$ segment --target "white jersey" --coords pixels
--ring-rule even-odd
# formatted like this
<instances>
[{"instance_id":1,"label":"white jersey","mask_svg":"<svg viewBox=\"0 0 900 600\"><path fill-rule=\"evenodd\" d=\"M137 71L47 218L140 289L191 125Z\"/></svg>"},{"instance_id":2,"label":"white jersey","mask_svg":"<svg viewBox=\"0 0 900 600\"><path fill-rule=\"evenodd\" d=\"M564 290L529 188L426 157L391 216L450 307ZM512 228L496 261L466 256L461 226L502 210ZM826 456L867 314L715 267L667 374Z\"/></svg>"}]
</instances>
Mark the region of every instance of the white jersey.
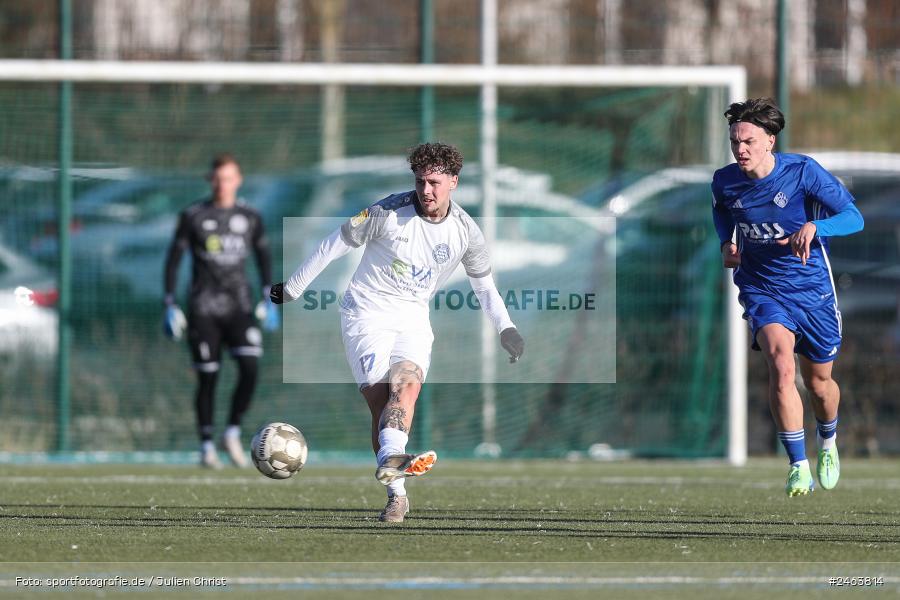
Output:
<instances>
[{"instance_id":1,"label":"white jersey","mask_svg":"<svg viewBox=\"0 0 900 600\"><path fill-rule=\"evenodd\" d=\"M429 302L461 262L470 277L481 278L490 274L489 257L483 234L472 218L459 206L451 202L447 215L439 222L430 221L420 216L415 190L390 196L366 209L345 223L341 229L341 240L351 247L365 246L364 254L341 302L342 309L358 314L389 314L408 317L420 316L427 319Z\"/></svg>"},{"instance_id":2,"label":"white jersey","mask_svg":"<svg viewBox=\"0 0 900 600\"><path fill-rule=\"evenodd\" d=\"M437 223L420 216L416 193L412 191L390 196L362 211L322 241L316 251L301 264L283 286L285 299L289 301L299 298L319 273L332 261L365 244L363 256L341 301L341 330L348 362L360 388L385 381L391 364L405 360L416 363L426 375L430 364L433 339L429 317L429 303L461 262L482 309L498 332L514 326L490 274L489 258L483 234L470 216L458 206L451 203L446 217Z\"/></svg>"}]
</instances>

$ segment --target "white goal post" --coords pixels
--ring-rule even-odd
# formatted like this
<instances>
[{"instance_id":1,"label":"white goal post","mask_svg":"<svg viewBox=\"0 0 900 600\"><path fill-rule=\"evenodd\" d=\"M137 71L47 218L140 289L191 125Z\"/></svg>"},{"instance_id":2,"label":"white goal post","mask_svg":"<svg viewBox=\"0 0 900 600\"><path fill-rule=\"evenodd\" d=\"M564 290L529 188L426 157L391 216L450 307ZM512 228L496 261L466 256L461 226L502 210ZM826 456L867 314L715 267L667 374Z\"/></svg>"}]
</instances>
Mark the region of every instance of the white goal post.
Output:
<instances>
[{"instance_id":1,"label":"white goal post","mask_svg":"<svg viewBox=\"0 0 900 600\"><path fill-rule=\"evenodd\" d=\"M515 65L361 64L203 62L171 62L52 60L0 60L0 81L99 83L171 83L273 85L436 86L472 86L482 89L481 161L484 166L497 165L496 87L708 87L724 89L723 105L746 99L746 70L739 66L521 66ZM735 289L730 280L730 270L724 275L726 294L726 318L728 325L728 461L735 465L745 464L747 455L747 335ZM711 140L709 162L721 164L730 160L727 139ZM489 174L483 178L484 216L490 218L494 213L492 178ZM722 109L708 115L711 122L722 121Z\"/></svg>"},{"instance_id":2,"label":"white goal post","mask_svg":"<svg viewBox=\"0 0 900 600\"><path fill-rule=\"evenodd\" d=\"M54 81L128 83L187 83L267 85L283 84L306 85L335 84L369 86L480 86L486 84L521 87L687 87L727 87L730 100L744 99L746 87L746 70L740 66L679 67L671 66L562 66L402 64L190 62L47 60L16 60L0 60L0 81Z\"/></svg>"}]
</instances>

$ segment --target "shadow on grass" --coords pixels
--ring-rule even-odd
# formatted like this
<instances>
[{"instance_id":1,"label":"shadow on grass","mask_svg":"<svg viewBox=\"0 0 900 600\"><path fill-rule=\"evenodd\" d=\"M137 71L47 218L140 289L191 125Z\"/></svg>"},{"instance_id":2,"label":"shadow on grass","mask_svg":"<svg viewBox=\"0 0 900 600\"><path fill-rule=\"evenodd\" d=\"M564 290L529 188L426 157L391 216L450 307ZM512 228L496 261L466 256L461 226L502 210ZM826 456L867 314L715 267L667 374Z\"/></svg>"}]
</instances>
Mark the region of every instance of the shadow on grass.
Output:
<instances>
[{"instance_id":1,"label":"shadow on grass","mask_svg":"<svg viewBox=\"0 0 900 600\"><path fill-rule=\"evenodd\" d=\"M110 505L41 505L13 504L4 506L7 512L0 514L0 522L30 522L39 527L145 527L206 528L215 527L272 530L311 530L380 535L497 535L532 537L666 539L753 540L832 542L900 543L900 534L883 529L900 527L897 521L854 523L813 520L807 522L758 520L743 518L727 518L720 515L688 515L683 519L676 515L663 518L641 518L571 517L560 511L551 512L527 509L438 511L425 509L412 514L403 525L378 523L376 508L296 508L251 506L238 508ZM88 511L141 511L141 514L104 515L42 514L11 514L9 509ZM877 535L859 529L881 529ZM148 510L160 514L147 515ZM609 511L614 515L623 511Z\"/></svg>"}]
</instances>

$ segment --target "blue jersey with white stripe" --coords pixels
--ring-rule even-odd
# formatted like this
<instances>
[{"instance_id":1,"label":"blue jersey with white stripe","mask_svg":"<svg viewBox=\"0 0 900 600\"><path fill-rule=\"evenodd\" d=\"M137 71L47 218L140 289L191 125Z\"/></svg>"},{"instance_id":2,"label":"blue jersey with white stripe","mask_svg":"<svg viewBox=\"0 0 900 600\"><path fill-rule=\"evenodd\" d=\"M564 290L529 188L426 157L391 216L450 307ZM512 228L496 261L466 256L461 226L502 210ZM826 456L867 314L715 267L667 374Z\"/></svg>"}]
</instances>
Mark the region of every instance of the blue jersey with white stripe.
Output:
<instances>
[{"instance_id":1,"label":"blue jersey with white stripe","mask_svg":"<svg viewBox=\"0 0 900 600\"><path fill-rule=\"evenodd\" d=\"M715 171L712 184L713 209L717 216L737 226L737 239L742 265L734 270L734 282L742 292L761 293L810 309L837 302L827 251L827 238L817 237L810 245L810 255L804 267L800 258L792 255L790 245L781 245L776 242L796 232L807 222L828 217L839 212L854 200L843 184L811 158L805 155L776 153L774 170L763 179L750 179L734 163Z\"/></svg>"}]
</instances>

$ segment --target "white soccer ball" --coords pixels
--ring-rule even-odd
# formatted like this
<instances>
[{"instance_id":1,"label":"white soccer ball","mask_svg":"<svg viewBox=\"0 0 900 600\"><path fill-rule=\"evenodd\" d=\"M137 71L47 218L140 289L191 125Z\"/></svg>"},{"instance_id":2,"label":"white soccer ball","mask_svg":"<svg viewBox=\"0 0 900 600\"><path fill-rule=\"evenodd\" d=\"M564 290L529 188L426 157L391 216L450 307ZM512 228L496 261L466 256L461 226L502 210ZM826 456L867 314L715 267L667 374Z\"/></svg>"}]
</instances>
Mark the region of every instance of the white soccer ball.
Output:
<instances>
[{"instance_id":1,"label":"white soccer ball","mask_svg":"<svg viewBox=\"0 0 900 600\"><path fill-rule=\"evenodd\" d=\"M260 428L251 440L251 458L253 463L262 474L273 479L285 479L290 477L304 466L308 452L307 443L302 433L294 426L284 423L277 422L268 424Z\"/></svg>"}]
</instances>

